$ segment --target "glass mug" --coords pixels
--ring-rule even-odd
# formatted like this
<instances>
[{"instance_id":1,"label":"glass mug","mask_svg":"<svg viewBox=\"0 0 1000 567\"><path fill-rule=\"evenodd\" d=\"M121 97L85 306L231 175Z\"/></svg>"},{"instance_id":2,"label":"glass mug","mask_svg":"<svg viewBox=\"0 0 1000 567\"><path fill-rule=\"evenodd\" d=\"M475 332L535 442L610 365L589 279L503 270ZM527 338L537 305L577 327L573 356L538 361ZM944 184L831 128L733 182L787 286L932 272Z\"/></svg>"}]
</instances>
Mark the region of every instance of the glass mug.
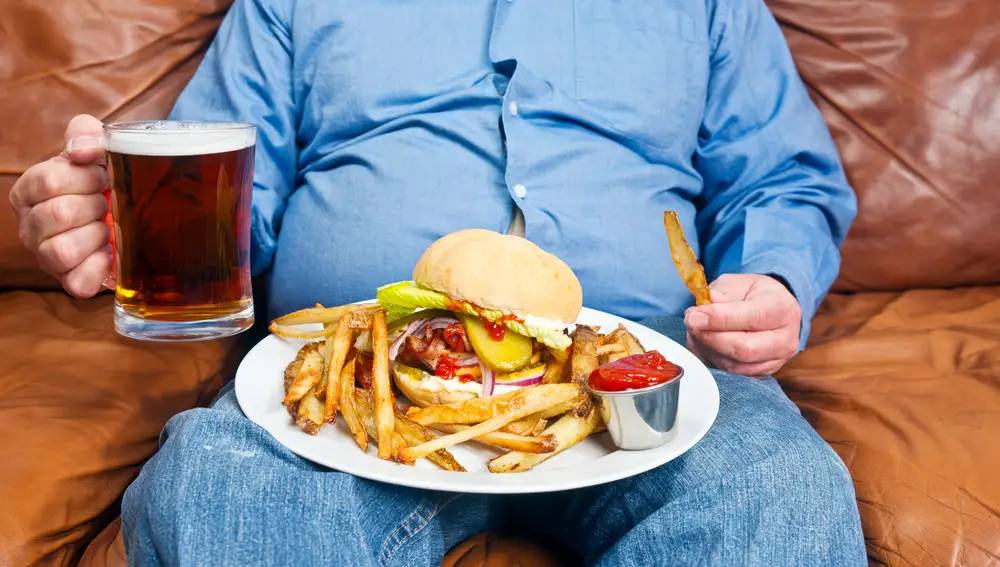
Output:
<instances>
[{"instance_id":1,"label":"glass mug","mask_svg":"<svg viewBox=\"0 0 1000 567\"><path fill-rule=\"evenodd\" d=\"M185 341L215 339L240 333L254 325L254 311L250 272L250 229L256 126L243 123L168 121L146 121L109 124L105 128L113 236L114 263L112 276L115 295L114 318L116 331L125 336L140 340Z\"/></svg>"}]
</instances>

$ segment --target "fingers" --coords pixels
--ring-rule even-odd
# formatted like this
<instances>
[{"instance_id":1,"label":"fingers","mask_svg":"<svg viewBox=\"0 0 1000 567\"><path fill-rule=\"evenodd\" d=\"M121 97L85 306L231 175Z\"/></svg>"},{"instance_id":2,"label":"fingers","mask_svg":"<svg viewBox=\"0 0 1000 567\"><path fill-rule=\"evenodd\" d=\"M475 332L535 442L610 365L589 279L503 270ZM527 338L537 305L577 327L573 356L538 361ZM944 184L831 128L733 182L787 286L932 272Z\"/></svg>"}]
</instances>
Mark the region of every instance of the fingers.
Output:
<instances>
[{"instance_id":1,"label":"fingers","mask_svg":"<svg viewBox=\"0 0 1000 567\"><path fill-rule=\"evenodd\" d=\"M37 254L42 268L53 275L63 275L77 268L90 255L109 244L110 240L110 228L102 222L97 221L61 233L40 243Z\"/></svg>"},{"instance_id":2,"label":"fingers","mask_svg":"<svg viewBox=\"0 0 1000 567\"><path fill-rule=\"evenodd\" d=\"M699 346L699 342L689 333L688 338L688 349L709 366L730 373L753 378L765 378L773 375L786 363L788 359L777 359L752 363L745 363L723 356L715 354L707 347Z\"/></svg>"},{"instance_id":3,"label":"fingers","mask_svg":"<svg viewBox=\"0 0 1000 567\"><path fill-rule=\"evenodd\" d=\"M103 284L111 274L113 259L110 245L102 248L86 257L79 265L62 276L61 281L65 290L72 295L79 298L90 298L102 290Z\"/></svg>"},{"instance_id":4,"label":"fingers","mask_svg":"<svg viewBox=\"0 0 1000 567\"><path fill-rule=\"evenodd\" d=\"M769 304L767 297L759 299L727 303L714 303L710 305L705 305L691 310L686 314L685 321L690 328L701 331L763 331L779 329L791 323L791 312L784 306L775 307Z\"/></svg>"},{"instance_id":5,"label":"fingers","mask_svg":"<svg viewBox=\"0 0 1000 567\"><path fill-rule=\"evenodd\" d=\"M706 350L726 359L743 364L761 363L773 360L787 360L795 354L798 347L798 338L786 328L779 330L752 332L745 332L739 331L692 333L697 342Z\"/></svg>"},{"instance_id":6,"label":"fingers","mask_svg":"<svg viewBox=\"0 0 1000 567\"><path fill-rule=\"evenodd\" d=\"M11 203L20 216L26 213L28 209L44 201L66 195L84 195L101 193L108 185L107 171L99 165L75 165L60 156L34 166L26 172L11 191Z\"/></svg>"},{"instance_id":7,"label":"fingers","mask_svg":"<svg viewBox=\"0 0 1000 567\"><path fill-rule=\"evenodd\" d=\"M20 233L22 242L29 250L37 250L42 242L66 231L104 219L108 211L107 201L103 194L76 195L71 194L57 197L41 202L30 208L20 224Z\"/></svg>"},{"instance_id":8,"label":"fingers","mask_svg":"<svg viewBox=\"0 0 1000 567\"><path fill-rule=\"evenodd\" d=\"M78 164L102 163L105 158L105 141L103 123L95 117L88 115L78 115L69 122L64 134L64 139L66 144L64 154L71 161Z\"/></svg>"}]
</instances>

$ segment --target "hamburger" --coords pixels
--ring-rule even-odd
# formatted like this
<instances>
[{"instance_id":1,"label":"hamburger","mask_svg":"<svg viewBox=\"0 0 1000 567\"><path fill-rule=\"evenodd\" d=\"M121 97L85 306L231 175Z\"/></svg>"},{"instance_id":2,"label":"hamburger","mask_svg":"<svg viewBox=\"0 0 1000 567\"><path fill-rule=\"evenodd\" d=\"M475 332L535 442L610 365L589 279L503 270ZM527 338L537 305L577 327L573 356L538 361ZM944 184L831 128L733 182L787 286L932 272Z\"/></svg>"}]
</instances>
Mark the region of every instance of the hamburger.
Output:
<instances>
[{"instance_id":1,"label":"hamburger","mask_svg":"<svg viewBox=\"0 0 1000 567\"><path fill-rule=\"evenodd\" d=\"M395 384L415 404L423 407L488 396L539 383L551 358L565 360L572 342L565 329L576 320L582 308L582 288L576 276L566 263L526 239L481 229L469 229L448 234L430 245L416 264L411 280L379 287L376 298L386 312L389 323L389 358Z\"/></svg>"}]
</instances>

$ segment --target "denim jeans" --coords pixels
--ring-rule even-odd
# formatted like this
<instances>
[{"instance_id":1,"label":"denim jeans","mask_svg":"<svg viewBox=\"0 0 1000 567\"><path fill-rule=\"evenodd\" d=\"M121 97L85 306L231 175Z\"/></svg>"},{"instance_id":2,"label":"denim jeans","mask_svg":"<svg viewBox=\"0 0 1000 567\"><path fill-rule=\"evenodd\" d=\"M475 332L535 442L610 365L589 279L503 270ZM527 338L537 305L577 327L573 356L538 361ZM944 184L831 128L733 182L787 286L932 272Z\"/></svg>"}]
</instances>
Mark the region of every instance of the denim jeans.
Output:
<instances>
[{"instance_id":1,"label":"denim jeans","mask_svg":"<svg viewBox=\"0 0 1000 567\"><path fill-rule=\"evenodd\" d=\"M681 457L641 475L602 486L542 495L500 496L432 492L378 483L319 467L292 454L242 414L230 385L209 409L195 409L175 416L162 432L161 447L126 493L122 505L123 531L131 565L437 566L448 549L471 536L487 530L515 531L542 541L554 540L577 551L589 565L612 566L712 565L813 566L851 567L867 565L857 505L850 476L841 460L807 423L773 379L761 381L715 371L721 397L719 418L705 438ZM682 342L683 328L676 319L657 319L644 323Z\"/></svg>"}]
</instances>

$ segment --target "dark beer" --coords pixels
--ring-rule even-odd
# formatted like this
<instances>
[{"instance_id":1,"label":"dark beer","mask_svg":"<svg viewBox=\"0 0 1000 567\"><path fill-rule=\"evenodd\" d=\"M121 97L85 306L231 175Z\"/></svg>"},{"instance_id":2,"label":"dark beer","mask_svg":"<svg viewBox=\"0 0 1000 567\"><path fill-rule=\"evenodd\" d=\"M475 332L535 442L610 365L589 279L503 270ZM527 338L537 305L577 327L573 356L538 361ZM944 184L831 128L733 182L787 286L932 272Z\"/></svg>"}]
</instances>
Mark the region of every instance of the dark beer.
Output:
<instances>
[{"instance_id":1,"label":"dark beer","mask_svg":"<svg viewBox=\"0 0 1000 567\"><path fill-rule=\"evenodd\" d=\"M108 158L116 264L116 324L123 335L151 339L200 339L229 335L247 328L254 322L249 252L255 132L247 125L224 125L159 122L108 127Z\"/></svg>"}]
</instances>

